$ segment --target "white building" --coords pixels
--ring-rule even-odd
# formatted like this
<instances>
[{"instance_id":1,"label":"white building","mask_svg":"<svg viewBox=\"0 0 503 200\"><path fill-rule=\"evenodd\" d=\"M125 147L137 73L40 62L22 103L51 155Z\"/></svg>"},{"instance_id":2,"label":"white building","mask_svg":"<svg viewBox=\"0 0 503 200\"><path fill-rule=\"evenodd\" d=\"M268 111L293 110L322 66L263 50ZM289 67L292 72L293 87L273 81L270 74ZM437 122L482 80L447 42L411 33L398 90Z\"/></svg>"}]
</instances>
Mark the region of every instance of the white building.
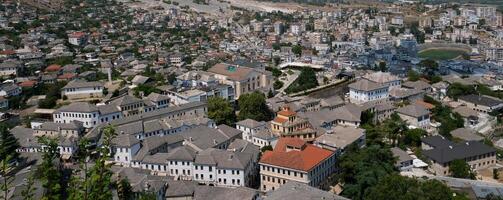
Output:
<instances>
[{"instance_id":1,"label":"white building","mask_svg":"<svg viewBox=\"0 0 503 200\"><path fill-rule=\"evenodd\" d=\"M17 75L18 71L19 68L23 66L21 64L20 62L10 61L6 61L1 63L0 64L0 76L6 76Z\"/></svg>"},{"instance_id":2,"label":"white building","mask_svg":"<svg viewBox=\"0 0 503 200\"><path fill-rule=\"evenodd\" d=\"M8 83L0 85L0 96L3 97L8 97L17 96L21 94L22 90L18 85L11 83Z\"/></svg>"},{"instance_id":3,"label":"white building","mask_svg":"<svg viewBox=\"0 0 503 200\"><path fill-rule=\"evenodd\" d=\"M236 123L236 129L242 131L242 139L251 142L253 142L253 140L252 136L256 134L261 130L266 129L266 127L267 123L263 122L258 122L252 119L246 119Z\"/></svg>"},{"instance_id":4,"label":"white building","mask_svg":"<svg viewBox=\"0 0 503 200\"><path fill-rule=\"evenodd\" d=\"M65 86L61 89L61 94L69 99L91 98L98 98L103 96L104 86L104 84L100 82L90 82L79 80L75 80L70 82Z\"/></svg>"},{"instance_id":5,"label":"white building","mask_svg":"<svg viewBox=\"0 0 503 200\"><path fill-rule=\"evenodd\" d=\"M72 121L77 121L82 122L85 128L91 128L101 123L108 122L117 119L122 118L123 116L120 110L113 106L109 105L98 106L85 102L75 102L68 105L60 108L56 110L53 114L53 118L54 122L59 123L69 123Z\"/></svg>"},{"instance_id":6,"label":"white building","mask_svg":"<svg viewBox=\"0 0 503 200\"><path fill-rule=\"evenodd\" d=\"M396 111L397 113L404 121L408 123L410 128L415 128L428 129L430 126L430 113L427 109L422 106L416 104L398 108Z\"/></svg>"},{"instance_id":7,"label":"white building","mask_svg":"<svg viewBox=\"0 0 503 200\"><path fill-rule=\"evenodd\" d=\"M349 97L351 103L360 104L373 101L386 101L389 96L389 86L374 82L370 81L366 79L361 79L352 84L348 85L349 89Z\"/></svg>"}]
</instances>

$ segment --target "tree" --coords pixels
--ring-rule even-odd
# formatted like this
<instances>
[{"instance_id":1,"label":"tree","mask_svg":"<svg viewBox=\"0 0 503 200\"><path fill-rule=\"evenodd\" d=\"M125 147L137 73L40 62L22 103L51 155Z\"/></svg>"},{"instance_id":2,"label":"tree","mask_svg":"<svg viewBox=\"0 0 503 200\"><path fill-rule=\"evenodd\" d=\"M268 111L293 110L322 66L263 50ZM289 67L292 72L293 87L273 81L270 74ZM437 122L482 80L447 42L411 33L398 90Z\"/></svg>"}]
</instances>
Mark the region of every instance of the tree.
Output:
<instances>
[{"instance_id":1,"label":"tree","mask_svg":"<svg viewBox=\"0 0 503 200\"><path fill-rule=\"evenodd\" d=\"M475 179L475 175L472 171L470 167L466 161L461 159L457 159L450 162L449 169L451 173L451 176L457 178L464 178Z\"/></svg>"},{"instance_id":2,"label":"tree","mask_svg":"<svg viewBox=\"0 0 503 200\"><path fill-rule=\"evenodd\" d=\"M382 61L380 62L379 63L379 71L384 72L386 72L387 71L386 62Z\"/></svg>"},{"instance_id":3,"label":"tree","mask_svg":"<svg viewBox=\"0 0 503 200\"><path fill-rule=\"evenodd\" d=\"M316 74L313 69L309 68L303 68L299 76L285 91L287 93L291 93L300 92L309 89L317 87L318 85Z\"/></svg>"},{"instance_id":4,"label":"tree","mask_svg":"<svg viewBox=\"0 0 503 200\"><path fill-rule=\"evenodd\" d=\"M276 80L273 84L273 88L276 90L277 90L283 87L284 83L281 81L280 80Z\"/></svg>"},{"instance_id":5,"label":"tree","mask_svg":"<svg viewBox=\"0 0 503 200\"><path fill-rule=\"evenodd\" d=\"M111 155L112 141L116 136L115 128L110 125L105 127L103 131L104 138L102 144L97 150L99 153L99 157L96 159L95 164L91 169L89 178L90 186L89 199L112 199L112 194L110 186L112 185L112 178L111 180L113 174L111 170L112 163L107 163L107 161Z\"/></svg>"},{"instance_id":6,"label":"tree","mask_svg":"<svg viewBox=\"0 0 503 200\"><path fill-rule=\"evenodd\" d=\"M404 144L407 145L411 146L418 147L421 145L421 138L426 135L427 135L427 132L425 130L415 128L417 129L410 129L405 131L404 138Z\"/></svg>"},{"instance_id":7,"label":"tree","mask_svg":"<svg viewBox=\"0 0 503 200\"><path fill-rule=\"evenodd\" d=\"M429 77L434 76L435 74L438 70L438 63L436 61L429 59L425 59L420 62L419 65L422 69L425 75Z\"/></svg>"},{"instance_id":8,"label":"tree","mask_svg":"<svg viewBox=\"0 0 503 200\"><path fill-rule=\"evenodd\" d=\"M460 83L456 82L452 84L451 84L448 89L447 92L447 96L456 100L460 96L468 95L471 94L475 94L476 92L475 88L473 86L465 85L464 85Z\"/></svg>"},{"instance_id":9,"label":"tree","mask_svg":"<svg viewBox=\"0 0 503 200\"><path fill-rule=\"evenodd\" d=\"M44 150L42 154L42 164L38 167L37 172L37 177L42 181L42 185L45 190L43 198L45 200L61 199L61 190L62 188L60 183L61 179L61 173L59 169L59 161L60 155L58 147L57 140L43 136L38 138L38 142L44 146L45 146Z\"/></svg>"},{"instance_id":10,"label":"tree","mask_svg":"<svg viewBox=\"0 0 503 200\"><path fill-rule=\"evenodd\" d=\"M133 198L132 189L132 188L128 180L129 179L120 179L119 183L117 185L117 191L119 198L119 199L124 200L129 200Z\"/></svg>"},{"instance_id":11,"label":"tree","mask_svg":"<svg viewBox=\"0 0 503 200\"><path fill-rule=\"evenodd\" d=\"M411 81L418 81L420 77L420 76L417 72L413 70L409 70L408 73L408 80Z\"/></svg>"},{"instance_id":12,"label":"tree","mask_svg":"<svg viewBox=\"0 0 503 200\"><path fill-rule=\"evenodd\" d=\"M10 163L11 157L9 154L7 157L1 160L0 161L0 173L3 179L2 181L1 188L3 192L3 198L4 200L8 200L9 198L8 193L9 195L10 184L12 183L13 179L13 177L11 173L11 168Z\"/></svg>"},{"instance_id":13,"label":"tree","mask_svg":"<svg viewBox=\"0 0 503 200\"><path fill-rule=\"evenodd\" d=\"M225 124L231 126L236 122L236 116L234 110L232 106L227 100L220 97L210 97L208 100L208 116L209 118L214 120L216 124Z\"/></svg>"},{"instance_id":14,"label":"tree","mask_svg":"<svg viewBox=\"0 0 503 200\"><path fill-rule=\"evenodd\" d=\"M252 119L258 121L268 121L272 119L273 115L272 111L268 107L266 103L264 94L257 92L252 92L254 93L244 94L240 96L238 101L239 107L239 112L238 119L241 120L248 119Z\"/></svg>"},{"instance_id":15,"label":"tree","mask_svg":"<svg viewBox=\"0 0 503 200\"><path fill-rule=\"evenodd\" d=\"M385 199L390 200L413 199L417 199L434 200L439 199L446 200L450 200L455 198L454 193L448 186L439 181L435 180L430 180L424 181L413 178L397 175L399 174L393 174L383 178L366 193L364 199L373 200ZM457 196L461 194L456 194Z\"/></svg>"},{"instance_id":16,"label":"tree","mask_svg":"<svg viewBox=\"0 0 503 200\"><path fill-rule=\"evenodd\" d=\"M373 112L370 110L366 110L361 113L361 117L360 118L361 124L368 124L372 125L372 124L374 121L375 116L374 112Z\"/></svg>"},{"instance_id":17,"label":"tree","mask_svg":"<svg viewBox=\"0 0 503 200\"><path fill-rule=\"evenodd\" d=\"M495 168L493 170L493 178L497 180L499 179L499 170Z\"/></svg>"},{"instance_id":18,"label":"tree","mask_svg":"<svg viewBox=\"0 0 503 200\"><path fill-rule=\"evenodd\" d=\"M268 146L265 146L261 148L261 152L270 151L274 150L272 149L274 148L270 145L266 145Z\"/></svg>"},{"instance_id":19,"label":"tree","mask_svg":"<svg viewBox=\"0 0 503 200\"><path fill-rule=\"evenodd\" d=\"M35 200L34 194L36 190L36 189L34 186L34 174L30 174L28 178L26 183L26 187L21 191L21 196L22 196L24 200Z\"/></svg>"},{"instance_id":20,"label":"tree","mask_svg":"<svg viewBox=\"0 0 503 200\"><path fill-rule=\"evenodd\" d=\"M6 160L9 164L18 159L19 155L19 153L15 151L19 148L19 144L17 140L12 133L10 133L5 124L0 124L0 160Z\"/></svg>"},{"instance_id":21,"label":"tree","mask_svg":"<svg viewBox=\"0 0 503 200\"><path fill-rule=\"evenodd\" d=\"M302 52L302 46L298 45L294 45L293 47L292 45L292 52L298 56L301 56Z\"/></svg>"},{"instance_id":22,"label":"tree","mask_svg":"<svg viewBox=\"0 0 503 200\"><path fill-rule=\"evenodd\" d=\"M346 152L340 157L339 167L341 171L339 177L339 181L344 184L342 195L351 199L363 199L368 190L377 184L379 180L388 175L396 172L394 167L395 159L389 148L384 148L378 145L373 145L363 149L359 149L354 144L346 149Z\"/></svg>"}]
</instances>

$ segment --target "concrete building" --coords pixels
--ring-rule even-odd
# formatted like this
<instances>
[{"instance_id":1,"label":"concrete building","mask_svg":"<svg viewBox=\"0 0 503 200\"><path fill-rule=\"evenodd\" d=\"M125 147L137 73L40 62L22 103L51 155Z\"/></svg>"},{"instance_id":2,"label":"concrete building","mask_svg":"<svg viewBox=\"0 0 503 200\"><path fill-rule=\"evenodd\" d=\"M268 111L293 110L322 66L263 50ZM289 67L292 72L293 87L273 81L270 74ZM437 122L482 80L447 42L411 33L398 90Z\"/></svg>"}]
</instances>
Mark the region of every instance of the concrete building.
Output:
<instances>
[{"instance_id":1,"label":"concrete building","mask_svg":"<svg viewBox=\"0 0 503 200\"><path fill-rule=\"evenodd\" d=\"M393 156L397 158L397 160L395 164L395 167L401 171L410 171L413 167L413 162L414 158L413 158L404 151L401 149L397 147L392 147L391 150L393 154Z\"/></svg>"},{"instance_id":2,"label":"concrete building","mask_svg":"<svg viewBox=\"0 0 503 200\"><path fill-rule=\"evenodd\" d=\"M277 189L288 182L295 181L315 187L323 187L325 181L335 170L335 155L332 151L326 150L308 143L298 138L280 138L277 144L273 151L265 151L259 163L260 167L260 190L265 192Z\"/></svg>"},{"instance_id":3,"label":"concrete building","mask_svg":"<svg viewBox=\"0 0 503 200\"><path fill-rule=\"evenodd\" d=\"M213 66L207 71L214 74L216 79L218 79L220 83L232 86L235 90L234 95L235 99L239 99L240 95L245 94L251 93L255 91L259 91L265 93L273 89L272 85L273 79L272 73L263 69L247 67L246 66L232 65L224 63L220 63Z\"/></svg>"},{"instance_id":4,"label":"concrete building","mask_svg":"<svg viewBox=\"0 0 503 200\"><path fill-rule=\"evenodd\" d=\"M369 102L383 102L388 100L389 94L389 86L378 83L365 79L361 79L348 85L349 89L349 98L351 103L359 104L363 104Z\"/></svg>"},{"instance_id":5,"label":"concrete building","mask_svg":"<svg viewBox=\"0 0 503 200\"><path fill-rule=\"evenodd\" d=\"M462 96L458 98L458 102L459 102L465 105L469 108L474 110L478 112L486 113L490 113L499 109L503 108L503 101L499 99L492 97L484 95L481 96L477 95L465 95L467 96Z\"/></svg>"},{"instance_id":6,"label":"concrete building","mask_svg":"<svg viewBox=\"0 0 503 200\"><path fill-rule=\"evenodd\" d=\"M246 119L236 123L236 129L242 131L242 139L251 142L253 142L253 135L255 135L260 131L266 129L267 123L265 122L258 122L252 119Z\"/></svg>"},{"instance_id":7,"label":"concrete building","mask_svg":"<svg viewBox=\"0 0 503 200\"><path fill-rule=\"evenodd\" d=\"M65 85L61 90L61 94L69 99L73 99L94 98L99 98L103 96L104 86L104 84L100 82L90 82L79 80L74 80Z\"/></svg>"},{"instance_id":8,"label":"concrete building","mask_svg":"<svg viewBox=\"0 0 503 200\"><path fill-rule=\"evenodd\" d=\"M280 137L293 137L300 138L307 141L313 141L316 137L316 131L312 127L308 119L303 117L298 116L296 112L292 111L289 106L284 106L281 111L277 112L276 116L271 122L271 129L272 133Z\"/></svg>"},{"instance_id":9,"label":"concrete building","mask_svg":"<svg viewBox=\"0 0 503 200\"><path fill-rule=\"evenodd\" d=\"M458 159L465 160L471 168L473 170L483 169L496 163L496 149L495 149L480 142L472 141L457 143L448 140L440 136L430 136L421 139L422 143L423 154L433 163L428 167L438 175L443 176L450 175L449 166L451 162Z\"/></svg>"},{"instance_id":10,"label":"concrete building","mask_svg":"<svg viewBox=\"0 0 503 200\"><path fill-rule=\"evenodd\" d=\"M408 105L404 107L398 108L396 111L399 116L406 122L409 124L409 127L414 128L428 129L430 126L430 113L427 109L420 105L414 104L412 105Z\"/></svg>"}]
</instances>

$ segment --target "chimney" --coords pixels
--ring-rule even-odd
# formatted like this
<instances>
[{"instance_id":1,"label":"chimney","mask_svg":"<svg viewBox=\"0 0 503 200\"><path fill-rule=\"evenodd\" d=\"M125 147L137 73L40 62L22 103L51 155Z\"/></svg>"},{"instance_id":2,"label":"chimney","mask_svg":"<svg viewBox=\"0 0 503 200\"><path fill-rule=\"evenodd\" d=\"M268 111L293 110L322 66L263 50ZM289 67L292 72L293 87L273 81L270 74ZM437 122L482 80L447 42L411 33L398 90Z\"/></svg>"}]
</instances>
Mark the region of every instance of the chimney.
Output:
<instances>
[{"instance_id":1,"label":"chimney","mask_svg":"<svg viewBox=\"0 0 503 200\"><path fill-rule=\"evenodd\" d=\"M232 160L233 158L233 154L229 154L229 158L227 159Z\"/></svg>"},{"instance_id":2,"label":"chimney","mask_svg":"<svg viewBox=\"0 0 503 200\"><path fill-rule=\"evenodd\" d=\"M124 133L124 131L120 131L120 134L123 135Z\"/></svg>"},{"instance_id":3,"label":"chimney","mask_svg":"<svg viewBox=\"0 0 503 200\"><path fill-rule=\"evenodd\" d=\"M193 138L191 137L189 137L189 141L192 142L193 142Z\"/></svg>"},{"instance_id":4,"label":"chimney","mask_svg":"<svg viewBox=\"0 0 503 200\"><path fill-rule=\"evenodd\" d=\"M217 144L217 140L215 139L213 139L213 143L216 144Z\"/></svg>"},{"instance_id":5,"label":"chimney","mask_svg":"<svg viewBox=\"0 0 503 200\"><path fill-rule=\"evenodd\" d=\"M450 149L453 149L453 146L449 146Z\"/></svg>"}]
</instances>

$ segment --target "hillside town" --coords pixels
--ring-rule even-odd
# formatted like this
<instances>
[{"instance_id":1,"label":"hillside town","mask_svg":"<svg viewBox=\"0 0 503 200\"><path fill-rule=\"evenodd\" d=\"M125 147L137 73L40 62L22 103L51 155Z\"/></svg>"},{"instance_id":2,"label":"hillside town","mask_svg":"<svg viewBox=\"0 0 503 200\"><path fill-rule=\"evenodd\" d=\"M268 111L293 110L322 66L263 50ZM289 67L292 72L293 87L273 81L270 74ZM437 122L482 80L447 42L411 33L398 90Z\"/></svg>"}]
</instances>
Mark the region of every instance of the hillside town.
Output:
<instances>
[{"instance_id":1,"label":"hillside town","mask_svg":"<svg viewBox=\"0 0 503 200\"><path fill-rule=\"evenodd\" d=\"M495 4L429 3L422 1L371 1L343 0L312 3L232 0L1 0L0 5L0 196L5 199L100 199L283 200L321 199L326 200L393 200L408 199L503 200L503 6Z\"/></svg>"}]
</instances>

